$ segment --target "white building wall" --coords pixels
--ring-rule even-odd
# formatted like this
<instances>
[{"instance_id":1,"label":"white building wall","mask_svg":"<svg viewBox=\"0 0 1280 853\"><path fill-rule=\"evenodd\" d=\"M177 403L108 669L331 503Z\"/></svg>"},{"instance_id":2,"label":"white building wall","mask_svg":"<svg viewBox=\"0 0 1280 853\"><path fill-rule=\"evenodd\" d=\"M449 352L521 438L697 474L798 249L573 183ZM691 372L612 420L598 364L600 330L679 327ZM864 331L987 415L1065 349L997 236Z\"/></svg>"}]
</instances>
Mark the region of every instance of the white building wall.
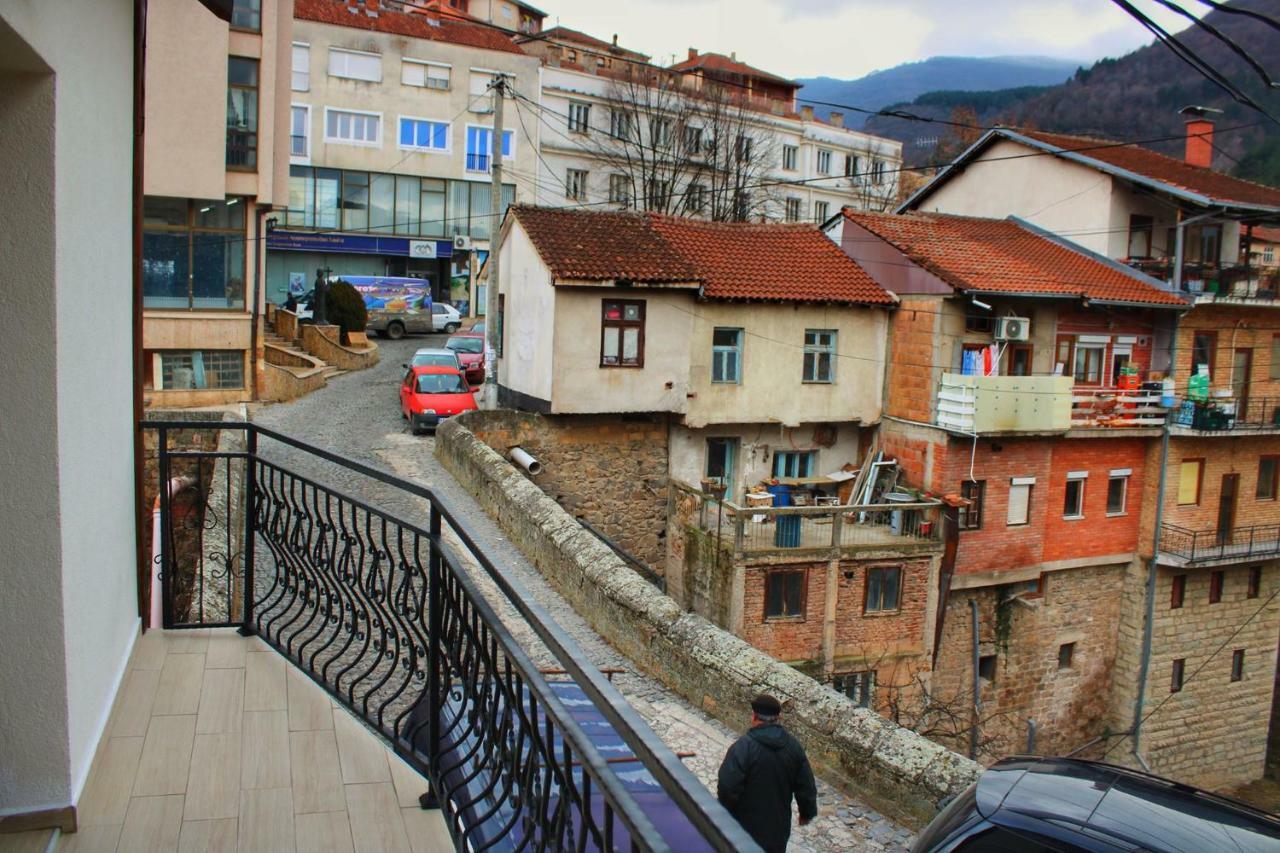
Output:
<instances>
[{"instance_id":1,"label":"white building wall","mask_svg":"<svg viewBox=\"0 0 1280 853\"><path fill-rule=\"evenodd\" d=\"M510 390L547 402L551 401L554 364L554 318L556 307L556 293L549 270L542 262L526 233L518 222L514 222L502 245L500 272L501 279L500 292L503 296L503 357L499 363L499 383Z\"/></svg>"},{"instance_id":2,"label":"white building wall","mask_svg":"<svg viewBox=\"0 0 1280 853\"><path fill-rule=\"evenodd\" d=\"M0 720L0 814L68 806L79 796L137 629L134 542L130 323L133 4L127 0L74 0L43 4L0 0L0 131L10 158L0 177L6 198L21 200L0 210L0 245L22 306L0 316L0 340L7 366L0 381L7 416L0 418L0 546L9 557L0 565L0 596L6 604L0 627Z\"/></svg>"}]
</instances>

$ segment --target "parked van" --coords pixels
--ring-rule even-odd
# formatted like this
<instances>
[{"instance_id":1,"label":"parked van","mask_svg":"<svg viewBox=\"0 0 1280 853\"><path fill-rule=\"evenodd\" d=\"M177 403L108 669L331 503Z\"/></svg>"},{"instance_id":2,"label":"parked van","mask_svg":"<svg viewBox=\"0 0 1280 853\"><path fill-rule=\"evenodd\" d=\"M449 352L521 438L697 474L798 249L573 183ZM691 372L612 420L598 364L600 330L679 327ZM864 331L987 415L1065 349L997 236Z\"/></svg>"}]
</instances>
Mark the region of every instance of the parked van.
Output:
<instances>
[{"instance_id":1,"label":"parked van","mask_svg":"<svg viewBox=\"0 0 1280 853\"><path fill-rule=\"evenodd\" d=\"M366 330L382 334L392 339L398 339L407 333L429 333L434 331L430 283L422 279L402 277L346 275L330 279L330 284L340 279L352 285L363 297L368 313Z\"/></svg>"}]
</instances>

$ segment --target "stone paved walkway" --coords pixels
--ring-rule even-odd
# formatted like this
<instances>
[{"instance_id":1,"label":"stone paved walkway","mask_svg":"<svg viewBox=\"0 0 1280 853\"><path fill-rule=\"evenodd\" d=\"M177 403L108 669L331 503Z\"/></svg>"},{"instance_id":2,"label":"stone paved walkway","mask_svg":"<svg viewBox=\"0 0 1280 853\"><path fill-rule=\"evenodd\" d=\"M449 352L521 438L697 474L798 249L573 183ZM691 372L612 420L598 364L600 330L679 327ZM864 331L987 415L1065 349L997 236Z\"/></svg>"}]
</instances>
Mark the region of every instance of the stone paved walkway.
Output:
<instances>
[{"instance_id":1,"label":"stone paved walkway","mask_svg":"<svg viewBox=\"0 0 1280 853\"><path fill-rule=\"evenodd\" d=\"M401 476L428 485L470 520L483 548L560 624L596 666L627 669L614 680L617 687L671 749L696 753L685 762L702 782L713 790L718 764L736 733L650 679L634 672L629 661L602 639L549 585L455 480L435 461L433 438L412 436L398 415L396 396L401 365L417 347L439 345L438 337L379 343L383 348L381 364L371 370L338 377L326 387L296 402L261 407L253 416L257 422L343 455L388 469ZM819 782L820 816L811 825L794 830L790 850L805 853L838 849L903 850L911 843L911 832L859 802ZM262 454L408 519L423 519L423 501L271 442L262 442ZM508 604L499 609L499 614L540 663L552 660ZM497 601L496 588L485 578L484 586L491 601Z\"/></svg>"}]
</instances>

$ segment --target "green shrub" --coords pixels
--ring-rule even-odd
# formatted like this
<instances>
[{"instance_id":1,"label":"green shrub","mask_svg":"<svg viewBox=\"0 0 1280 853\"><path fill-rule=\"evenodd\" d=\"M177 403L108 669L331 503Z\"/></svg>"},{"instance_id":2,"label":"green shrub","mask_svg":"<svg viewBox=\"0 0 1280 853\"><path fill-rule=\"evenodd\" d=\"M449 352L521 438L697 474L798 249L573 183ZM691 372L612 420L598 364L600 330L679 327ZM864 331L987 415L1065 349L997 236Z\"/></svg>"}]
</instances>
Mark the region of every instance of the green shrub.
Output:
<instances>
[{"instance_id":1,"label":"green shrub","mask_svg":"<svg viewBox=\"0 0 1280 853\"><path fill-rule=\"evenodd\" d=\"M357 290L348 282L340 280L329 286L326 301L326 317L329 322L340 327L343 344L348 343L348 333L365 331L367 323L367 310L364 300Z\"/></svg>"}]
</instances>

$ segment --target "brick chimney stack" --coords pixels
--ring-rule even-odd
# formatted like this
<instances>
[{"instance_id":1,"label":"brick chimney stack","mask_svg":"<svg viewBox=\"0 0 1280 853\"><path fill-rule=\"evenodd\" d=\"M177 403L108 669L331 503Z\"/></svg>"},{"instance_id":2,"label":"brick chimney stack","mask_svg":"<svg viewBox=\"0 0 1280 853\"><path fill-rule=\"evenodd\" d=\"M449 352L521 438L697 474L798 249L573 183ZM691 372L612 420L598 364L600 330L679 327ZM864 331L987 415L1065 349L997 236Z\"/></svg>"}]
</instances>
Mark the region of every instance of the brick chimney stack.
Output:
<instances>
[{"instance_id":1,"label":"brick chimney stack","mask_svg":"<svg viewBox=\"0 0 1280 853\"><path fill-rule=\"evenodd\" d=\"M801 107L800 111L803 120L809 121L813 121L815 117L814 114L814 107L806 105Z\"/></svg>"},{"instance_id":2,"label":"brick chimney stack","mask_svg":"<svg viewBox=\"0 0 1280 853\"><path fill-rule=\"evenodd\" d=\"M690 60L696 59L698 56L698 50L694 48L690 47L688 50L688 54L687 59Z\"/></svg>"},{"instance_id":3,"label":"brick chimney stack","mask_svg":"<svg viewBox=\"0 0 1280 853\"><path fill-rule=\"evenodd\" d=\"M844 128L844 116L843 112L835 111L833 110L829 112L829 123L833 126L839 128Z\"/></svg>"},{"instance_id":4,"label":"brick chimney stack","mask_svg":"<svg viewBox=\"0 0 1280 853\"><path fill-rule=\"evenodd\" d=\"M1185 162L1190 165L1207 169L1211 168L1214 153L1213 142L1215 122L1214 114L1220 114L1221 110L1206 107L1188 106L1179 111L1185 122Z\"/></svg>"}]
</instances>

